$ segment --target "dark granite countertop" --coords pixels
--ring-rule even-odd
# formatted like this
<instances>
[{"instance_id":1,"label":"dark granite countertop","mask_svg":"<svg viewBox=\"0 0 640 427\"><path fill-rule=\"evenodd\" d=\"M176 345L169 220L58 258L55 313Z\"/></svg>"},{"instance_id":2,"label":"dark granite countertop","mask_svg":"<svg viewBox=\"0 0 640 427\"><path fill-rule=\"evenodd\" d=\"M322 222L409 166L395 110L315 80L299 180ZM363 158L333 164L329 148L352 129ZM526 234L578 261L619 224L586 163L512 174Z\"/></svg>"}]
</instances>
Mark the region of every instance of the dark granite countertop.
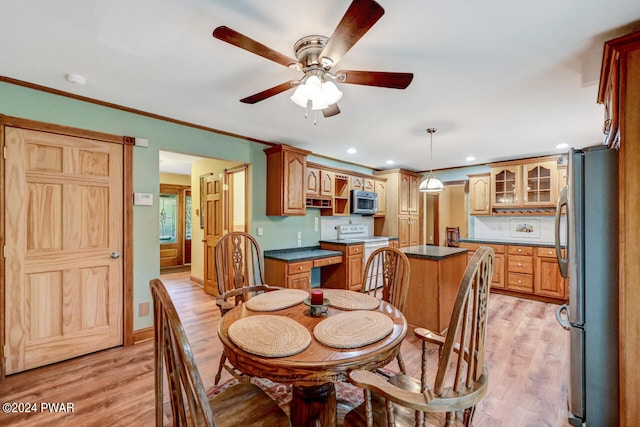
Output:
<instances>
[{"instance_id":1,"label":"dark granite countertop","mask_svg":"<svg viewBox=\"0 0 640 427\"><path fill-rule=\"evenodd\" d=\"M555 247L555 244L552 242L538 242L508 241L500 240L482 239L468 238L459 239L459 242L464 242L481 244L483 243L490 244L505 245L520 246L543 247ZM561 246L564 247L564 245Z\"/></svg>"},{"instance_id":2,"label":"dark granite countertop","mask_svg":"<svg viewBox=\"0 0 640 427\"><path fill-rule=\"evenodd\" d=\"M403 252L410 258L418 258L434 260L441 260L450 257L467 254L468 250L463 248L446 247L429 245L421 245L417 246L413 246L399 249Z\"/></svg>"},{"instance_id":3,"label":"dark granite countertop","mask_svg":"<svg viewBox=\"0 0 640 427\"><path fill-rule=\"evenodd\" d=\"M264 251L264 258L280 260L288 262L294 262L318 259L336 256L341 256L344 254L340 251L328 250L322 249L318 246L306 247L272 250Z\"/></svg>"}]
</instances>

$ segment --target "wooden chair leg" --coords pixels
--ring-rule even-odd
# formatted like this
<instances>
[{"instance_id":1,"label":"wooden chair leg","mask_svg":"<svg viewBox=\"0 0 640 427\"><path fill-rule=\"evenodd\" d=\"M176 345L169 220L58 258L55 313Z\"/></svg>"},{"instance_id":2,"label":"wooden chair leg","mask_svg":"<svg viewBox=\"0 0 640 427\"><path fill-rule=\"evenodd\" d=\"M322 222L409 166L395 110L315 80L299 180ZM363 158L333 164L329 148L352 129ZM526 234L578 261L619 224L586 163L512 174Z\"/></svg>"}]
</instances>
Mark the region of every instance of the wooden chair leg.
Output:
<instances>
[{"instance_id":1,"label":"wooden chair leg","mask_svg":"<svg viewBox=\"0 0 640 427\"><path fill-rule=\"evenodd\" d=\"M455 425L455 420L456 416L455 412L447 412L446 415L446 425Z\"/></svg>"},{"instance_id":2,"label":"wooden chair leg","mask_svg":"<svg viewBox=\"0 0 640 427\"><path fill-rule=\"evenodd\" d=\"M223 351L221 355L221 356L217 373L215 377L214 384L214 385L218 385L219 382L221 378L222 371L224 367L226 360L226 355Z\"/></svg>"},{"instance_id":3,"label":"wooden chair leg","mask_svg":"<svg viewBox=\"0 0 640 427\"><path fill-rule=\"evenodd\" d=\"M465 409L463 413L463 423L465 427L470 427L475 413L475 405L473 406Z\"/></svg>"}]
</instances>

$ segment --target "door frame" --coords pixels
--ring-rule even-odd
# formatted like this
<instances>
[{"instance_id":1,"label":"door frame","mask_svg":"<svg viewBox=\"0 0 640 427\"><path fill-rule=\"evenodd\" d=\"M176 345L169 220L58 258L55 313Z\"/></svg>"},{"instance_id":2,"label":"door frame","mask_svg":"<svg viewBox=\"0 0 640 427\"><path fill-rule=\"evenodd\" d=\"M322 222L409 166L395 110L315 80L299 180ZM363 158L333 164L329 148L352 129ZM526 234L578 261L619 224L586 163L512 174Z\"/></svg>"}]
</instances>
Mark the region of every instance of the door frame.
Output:
<instances>
[{"instance_id":1,"label":"door frame","mask_svg":"<svg viewBox=\"0 0 640 427\"><path fill-rule=\"evenodd\" d=\"M8 126L69 136L90 139L123 145L123 194L124 194L122 210L123 214L123 346L134 344L133 324L133 305L133 206L132 200L133 190L133 149L135 141L134 137L116 135L26 119L4 115L0 115L0 147L4 153L4 127ZM5 341L5 279L4 274L0 274L0 303L3 307L0 311L0 348L2 352L0 359L0 381L5 377L4 349ZM4 160L0 164L0 249L5 247L5 169ZM0 271L5 271L5 257L0 255Z\"/></svg>"}]
</instances>

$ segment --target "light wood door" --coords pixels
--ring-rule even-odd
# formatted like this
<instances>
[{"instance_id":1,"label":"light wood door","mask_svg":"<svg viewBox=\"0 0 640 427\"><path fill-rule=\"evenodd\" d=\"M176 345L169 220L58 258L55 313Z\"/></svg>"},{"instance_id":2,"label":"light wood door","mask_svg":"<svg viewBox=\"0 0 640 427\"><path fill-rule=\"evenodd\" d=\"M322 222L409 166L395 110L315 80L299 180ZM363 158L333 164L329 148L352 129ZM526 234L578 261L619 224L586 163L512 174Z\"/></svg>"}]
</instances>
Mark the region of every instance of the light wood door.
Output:
<instances>
[{"instance_id":1,"label":"light wood door","mask_svg":"<svg viewBox=\"0 0 640 427\"><path fill-rule=\"evenodd\" d=\"M123 340L123 264L121 256L123 249L123 145L43 132L7 127L5 131L6 159L5 168L6 198L5 223L6 242L5 301L6 373L10 374L56 362L99 350L121 345Z\"/></svg>"},{"instance_id":2,"label":"light wood door","mask_svg":"<svg viewBox=\"0 0 640 427\"><path fill-rule=\"evenodd\" d=\"M215 260L215 246L223 235L227 232L224 227L224 207L225 199L224 192L225 185L224 180L225 174L219 175L212 175L204 180L205 192L204 190L205 202L204 252L205 256L204 263L204 289L206 293L213 295L218 295L218 284L216 275Z\"/></svg>"}]
</instances>

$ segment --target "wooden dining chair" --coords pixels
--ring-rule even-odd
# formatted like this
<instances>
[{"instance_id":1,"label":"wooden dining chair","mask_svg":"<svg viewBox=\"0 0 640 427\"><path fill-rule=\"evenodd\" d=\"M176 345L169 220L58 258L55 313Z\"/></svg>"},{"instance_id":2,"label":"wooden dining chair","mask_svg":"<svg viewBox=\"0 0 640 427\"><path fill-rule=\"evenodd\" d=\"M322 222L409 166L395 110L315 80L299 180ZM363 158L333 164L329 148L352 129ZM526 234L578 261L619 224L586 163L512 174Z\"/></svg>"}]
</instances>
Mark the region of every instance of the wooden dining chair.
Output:
<instances>
[{"instance_id":1,"label":"wooden dining chair","mask_svg":"<svg viewBox=\"0 0 640 427\"><path fill-rule=\"evenodd\" d=\"M252 425L275 426L290 426L290 420L278 404L257 386L249 382L241 382L226 389L216 396L208 398L198 371L190 345L175 307L163 283L158 279L152 279L150 285L154 308L154 338L155 380L156 426L164 426L164 370L166 369L168 389L174 426L248 426Z\"/></svg>"},{"instance_id":2,"label":"wooden dining chair","mask_svg":"<svg viewBox=\"0 0 640 427\"><path fill-rule=\"evenodd\" d=\"M365 293L378 298L391 304L404 313L408 291L410 275L410 268L409 261L406 255L397 248L389 247L385 247L374 250L367 260L364 271L361 292ZM397 359L400 370L403 374L407 373L405 364L402 355L398 352Z\"/></svg>"},{"instance_id":3,"label":"wooden dining chair","mask_svg":"<svg viewBox=\"0 0 640 427\"><path fill-rule=\"evenodd\" d=\"M459 227L446 227L446 246L449 247L459 247L459 240L460 236Z\"/></svg>"},{"instance_id":4,"label":"wooden dining chair","mask_svg":"<svg viewBox=\"0 0 640 427\"><path fill-rule=\"evenodd\" d=\"M488 301L493 268L494 253L492 248L482 246L476 251L466 267L455 302L447 334L443 336L422 328L416 328L414 334L422 340L422 374L419 380L406 375L398 375L390 380L372 372L359 370L349 373L350 383L365 389L365 402L346 414L344 426L369 426L424 425L426 415L429 422L442 420L443 414L447 425L471 425L476 405L487 392L489 372L485 360L485 347ZM436 344L439 349L439 360L433 388L428 386L427 379L427 344ZM461 422L456 419L459 411L463 413Z\"/></svg>"},{"instance_id":5,"label":"wooden dining chair","mask_svg":"<svg viewBox=\"0 0 640 427\"><path fill-rule=\"evenodd\" d=\"M280 289L279 287L272 287L265 284L263 278L264 264L261 250L257 241L252 235L244 232L232 232L225 235L219 240L214 249L216 274L219 294L216 298L216 303L222 316L227 312L253 295L263 292ZM214 380L214 385L218 384L221 378L223 368L240 380L244 380L243 376L231 366L226 363L226 355L222 352L217 373Z\"/></svg>"}]
</instances>

